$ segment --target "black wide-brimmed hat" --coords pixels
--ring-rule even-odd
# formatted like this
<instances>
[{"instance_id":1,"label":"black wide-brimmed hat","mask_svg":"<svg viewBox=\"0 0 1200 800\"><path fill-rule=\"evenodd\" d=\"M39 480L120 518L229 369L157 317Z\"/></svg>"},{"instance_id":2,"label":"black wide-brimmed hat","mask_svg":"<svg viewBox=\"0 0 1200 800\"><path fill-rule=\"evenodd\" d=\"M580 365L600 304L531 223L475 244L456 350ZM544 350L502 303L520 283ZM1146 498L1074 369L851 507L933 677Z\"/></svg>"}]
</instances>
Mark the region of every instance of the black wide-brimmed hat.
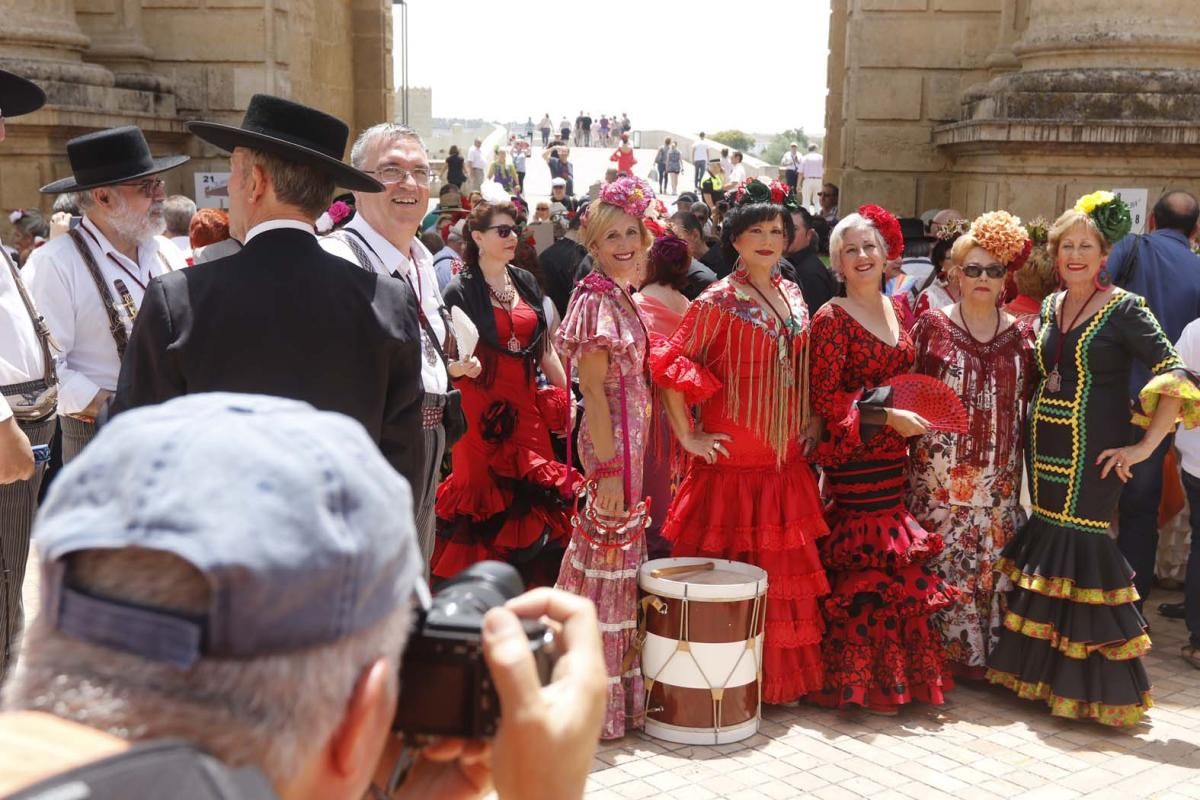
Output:
<instances>
[{"instance_id":1,"label":"black wide-brimmed hat","mask_svg":"<svg viewBox=\"0 0 1200 800\"><path fill-rule=\"evenodd\" d=\"M0 70L0 117L9 118L25 115L41 108L46 103L46 96L42 89L29 80L7 71Z\"/></svg>"},{"instance_id":2,"label":"black wide-brimmed hat","mask_svg":"<svg viewBox=\"0 0 1200 800\"><path fill-rule=\"evenodd\" d=\"M51 194L78 191L132 181L172 169L188 161L189 157L185 155L153 157L142 131L132 125L93 132L67 141L67 153L74 175L50 183L40 189L41 193Z\"/></svg>"},{"instance_id":3,"label":"black wide-brimmed hat","mask_svg":"<svg viewBox=\"0 0 1200 800\"><path fill-rule=\"evenodd\" d=\"M349 127L336 117L298 103L265 94L256 94L251 98L241 127L211 122L189 122L186 127L199 138L229 152L238 146L269 153L319 169L334 179L339 186L358 191L378 192L383 190L383 185L367 174L342 162L349 135Z\"/></svg>"}]
</instances>

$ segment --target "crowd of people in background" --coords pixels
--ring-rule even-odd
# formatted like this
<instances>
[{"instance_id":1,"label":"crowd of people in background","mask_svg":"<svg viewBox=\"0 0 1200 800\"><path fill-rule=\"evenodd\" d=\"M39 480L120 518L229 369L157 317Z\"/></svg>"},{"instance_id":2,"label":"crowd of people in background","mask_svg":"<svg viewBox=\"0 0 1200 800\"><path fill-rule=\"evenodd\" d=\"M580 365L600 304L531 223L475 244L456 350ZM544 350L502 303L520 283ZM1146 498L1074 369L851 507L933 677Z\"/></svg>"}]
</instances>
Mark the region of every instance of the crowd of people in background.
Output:
<instances>
[{"instance_id":1,"label":"crowd of people in background","mask_svg":"<svg viewBox=\"0 0 1200 800\"><path fill-rule=\"evenodd\" d=\"M1185 191L1166 192L1152 209L1149 234L1132 234L1129 208L1110 191L1087 194L1054 220L1024 222L1001 208L970 218L949 207L902 218L875 204L844 211L815 147L790 146L775 177L748 177L743 155L698 136L689 151L697 182L670 205L640 176L626 114L542 120L485 154L481 138L436 169L416 132L388 122L365 129L342 162L350 131L336 118L287 100L256 94L241 126L191 121L192 134L230 152L229 213L166 194L163 177L188 157L154 155L135 126L88 133L66 144L73 174L45 186L56 212L12 211L13 243L4 251L2 383L0 515L7 579L0 618L7 707L92 724L85 697L55 694L58 639L84 641L104 666L90 691L130 696L141 663L176 702L237 707L222 687L164 678L163 665L271 658L299 642L334 648L343 629L354 635L322 665L341 667L308 744L285 743L314 764L330 764L361 735L379 745L341 778L362 792L392 720L354 704L395 697L391 658L402 649L414 584L442 585L484 559L510 563L528 587L555 587L515 603L514 612L574 620L572 692L554 694L573 722L552 735L550 698L503 684L501 704L527 703L545 753L565 748L564 796L578 795L596 737L616 738L645 724L647 687L636 656L638 570L650 556L703 556L756 564L769 574L761 690L764 703L805 702L890 715L913 703L942 704L957 681L999 684L1061 716L1131 726L1153 705L1144 656L1165 459L1176 427L1200 425L1200 203ZM182 730L115 712L97 725L120 736L195 736L217 759L260 765L276 789L300 766L259 731L250 761L233 753L247 709ZM52 607L19 652L22 571L44 471L30 449L56 442L63 468L46 504L43 545ZM238 416L260 420L263 453L289 440L305 468L265 454L253 479L225 472L250 428ZM265 529L286 531L276 557L297 585L274 606L268 556L235 539ZM351 521L364 582L322 572L342 514ZM223 579L235 583L248 636L217 626L195 633ZM1192 639L1181 655L1200 669L1200 557L1192 550L1186 603L1160 612L1185 617ZM606 177L577 194L571 147L614 147ZM190 467L200 489L163 511L150 489L173 463ZM195 518L207 545L236 553L237 578L171 536ZM323 602L308 596L334 585L361 600L343 626L316 622ZM1200 503L1200 433L1175 435L1188 497ZM685 154L668 138L653 157L658 189L674 196ZM540 133L551 192L530 202L525 190L534 133ZM170 642L141 641L120 619L165 625ZM256 526L221 517L222 479ZM138 560L141 525L168 544L151 560ZM119 580L122 569L168 575L161 586ZM103 511L115 513L117 535L84 524ZM203 446L206 420L234 438ZM489 634L524 636L510 613ZM471 756L458 749L445 760L470 773Z\"/></svg>"}]
</instances>

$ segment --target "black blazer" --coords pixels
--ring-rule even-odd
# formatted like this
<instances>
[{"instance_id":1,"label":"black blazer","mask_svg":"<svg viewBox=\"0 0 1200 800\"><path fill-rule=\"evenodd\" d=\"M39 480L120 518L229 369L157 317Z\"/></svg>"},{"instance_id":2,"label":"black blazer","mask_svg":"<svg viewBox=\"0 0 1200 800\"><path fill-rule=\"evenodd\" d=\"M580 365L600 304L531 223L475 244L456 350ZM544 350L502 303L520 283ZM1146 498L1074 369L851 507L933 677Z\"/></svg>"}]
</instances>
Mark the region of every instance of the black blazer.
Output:
<instances>
[{"instance_id":1,"label":"black blazer","mask_svg":"<svg viewBox=\"0 0 1200 800\"><path fill-rule=\"evenodd\" d=\"M411 484L415 501L422 496L424 449L422 426L421 336L416 297L405 281L377 276L323 250L314 236L291 228L257 234L239 253L151 280L134 326L110 414L187 394L220 391L273 395L305 401L319 409L340 412L358 420L376 440L386 458Z\"/></svg>"}]
</instances>

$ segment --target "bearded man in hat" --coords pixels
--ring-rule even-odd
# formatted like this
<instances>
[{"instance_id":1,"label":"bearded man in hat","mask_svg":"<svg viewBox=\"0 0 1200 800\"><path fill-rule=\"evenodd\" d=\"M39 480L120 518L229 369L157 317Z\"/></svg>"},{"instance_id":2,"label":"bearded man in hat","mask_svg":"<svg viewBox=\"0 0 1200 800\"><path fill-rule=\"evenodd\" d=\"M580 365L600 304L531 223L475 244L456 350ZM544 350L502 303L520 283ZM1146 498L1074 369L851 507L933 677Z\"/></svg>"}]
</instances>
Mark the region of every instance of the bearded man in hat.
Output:
<instances>
[{"instance_id":1,"label":"bearded man in hat","mask_svg":"<svg viewBox=\"0 0 1200 800\"><path fill-rule=\"evenodd\" d=\"M197 392L226 391L272 395L306 401L321 410L337 411L357 419L371 434L391 464L410 482L414 496L422 496L426 479L422 414L422 336L415 293L405 281L358 268L322 250L313 227L338 185L359 193L377 193L385 188L374 177L341 162L350 131L344 122L321 111L261 93L251 99L241 127L208 122L188 122L192 134L230 153L229 208L231 233L244 244L238 253L153 282L134 330L112 413Z\"/></svg>"},{"instance_id":2,"label":"bearded man in hat","mask_svg":"<svg viewBox=\"0 0 1200 800\"><path fill-rule=\"evenodd\" d=\"M345 226L320 240L325 250L372 274L405 282L418 298L422 340L421 383L424 389L422 427L425 448L422 472L425 490L414 495L418 542L426 566L433 554L435 528L434 503L443 455L455 442L447 437L446 413L461 417L460 394L450 385L453 378L478 376L482 367L474 356L467 362L452 360L446 355L451 318L442 297L433 256L416 235L429 204L431 168L424 145L415 130L391 123L382 123L364 130L351 149L351 165L375 177L384 187L383 192L354 191L356 214ZM449 429L460 436L465 430L457 418Z\"/></svg>"},{"instance_id":3,"label":"bearded man in hat","mask_svg":"<svg viewBox=\"0 0 1200 800\"><path fill-rule=\"evenodd\" d=\"M164 235L163 206L166 196L160 174L189 161L183 154L154 158L140 128L129 126L93 132L68 141L66 148L73 175L41 187L43 194L73 193L83 218L78 227L35 250L24 270L29 289L59 349L57 366L60 385L58 402L64 463L71 461L94 436L96 417L114 392L132 328L151 279L187 266L179 251Z\"/></svg>"},{"instance_id":4,"label":"bearded man in hat","mask_svg":"<svg viewBox=\"0 0 1200 800\"><path fill-rule=\"evenodd\" d=\"M23 283L21 273L4 248L0 246L0 577L0 679L1 684L15 653L15 640L22 626L22 587L28 556L31 527L45 465L35 463L32 446L49 445L56 427L57 380L49 333ZM35 111L45 103L45 94L33 82L0 69L0 142L5 138L4 117L12 118Z\"/></svg>"}]
</instances>

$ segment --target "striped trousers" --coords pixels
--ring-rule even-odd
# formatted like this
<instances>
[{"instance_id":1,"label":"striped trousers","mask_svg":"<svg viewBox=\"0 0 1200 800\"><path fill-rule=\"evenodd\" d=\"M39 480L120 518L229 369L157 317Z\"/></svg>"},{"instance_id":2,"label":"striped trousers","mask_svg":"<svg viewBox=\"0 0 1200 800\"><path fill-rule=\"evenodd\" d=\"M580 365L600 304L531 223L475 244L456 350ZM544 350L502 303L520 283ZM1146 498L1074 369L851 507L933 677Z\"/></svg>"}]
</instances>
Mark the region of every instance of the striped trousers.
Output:
<instances>
[{"instance_id":1,"label":"striped trousers","mask_svg":"<svg viewBox=\"0 0 1200 800\"><path fill-rule=\"evenodd\" d=\"M425 462L423 471L424 489L421 498L414 497L414 509L417 537L424 564L424 573L427 581L430 577L430 563L434 548L436 524L435 505L437 490L440 482L442 461L445 453L446 436L444 427L440 421L436 424L423 426L425 453ZM444 408L446 395L426 394L424 402L424 408Z\"/></svg>"},{"instance_id":2,"label":"striped trousers","mask_svg":"<svg viewBox=\"0 0 1200 800\"><path fill-rule=\"evenodd\" d=\"M69 464L96 435L96 424L85 422L72 417L62 416L58 418L62 429L62 459L64 465Z\"/></svg>"},{"instance_id":3,"label":"striped trousers","mask_svg":"<svg viewBox=\"0 0 1200 800\"><path fill-rule=\"evenodd\" d=\"M45 464L38 464L31 479L0 486L0 684L15 661L19 635L23 626L22 588L29 554L31 529L37 506L38 493L45 469ZM53 437L58 417L52 415L44 421L31 423L18 423L33 445L49 444Z\"/></svg>"}]
</instances>

